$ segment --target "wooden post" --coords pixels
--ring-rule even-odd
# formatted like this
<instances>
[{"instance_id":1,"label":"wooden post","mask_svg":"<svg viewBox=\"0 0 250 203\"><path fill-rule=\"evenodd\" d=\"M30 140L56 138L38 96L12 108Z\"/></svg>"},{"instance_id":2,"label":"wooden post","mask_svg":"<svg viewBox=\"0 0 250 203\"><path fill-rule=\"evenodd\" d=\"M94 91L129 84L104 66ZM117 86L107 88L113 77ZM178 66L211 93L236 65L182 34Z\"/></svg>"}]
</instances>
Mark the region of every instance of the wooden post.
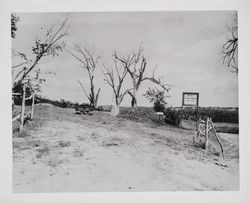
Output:
<instances>
[{"instance_id":1,"label":"wooden post","mask_svg":"<svg viewBox=\"0 0 250 203\"><path fill-rule=\"evenodd\" d=\"M33 93L32 97L32 101L31 114L31 118L30 116L31 120L33 119L34 111L35 95L35 93Z\"/></svg>"},{"instance_id":2,"label":"wooden post","mask_svg":"<svg viewBox=\"0 0 250 203\"><path fill-rule=\"evenodd\" d=\"M12 94L12 117L14 114L15 109L14 102L14 96Z\"/></svg>"},{"instance_id":3,"label":"wooden post","mask_svg":"<svg viewBox=\"0 0 250 203\"><path fill-rule=\"evenodd\" d=\"M205 125L205 144L204 149L206 150L208 146L208 140L209 126L209 118L206 118Z\"/></svg>"},{"instance_id":4,"label":"wooden post","mask_svg":"<svg viewBox=\"0 0 250 203\"><path fill-rule=\"evenodd\" d=\"M196 123L196 131L198 131L198 125L200 121L200 117L198 120L198 104L195 111Z\"/></svg>"},{"instance_id":5,"label":"wooden post","mask_svg":"<svg viewBox=\"0 0 250 203\"><path fill-rule=\"evenodd\" d=\"M214 126L212 122L212 120L210 120L212 128L213 131L218 142L220 146L223 158L224 160L224 152L222 144L220 139L217 134Z\"/></svg>"},{"instance_id":6,"label":"wooden post","mask_svg":"<svg viewBox=\"0 0 250 203\"><path fill-rule=\"evenodd\" d=\"M21 114L21 122L19 130L20 131L24 130L23 129L24 122L25 108L25 100L26 88L24 84L23 89L22 101Z\"/></svg>"}]
</instances>

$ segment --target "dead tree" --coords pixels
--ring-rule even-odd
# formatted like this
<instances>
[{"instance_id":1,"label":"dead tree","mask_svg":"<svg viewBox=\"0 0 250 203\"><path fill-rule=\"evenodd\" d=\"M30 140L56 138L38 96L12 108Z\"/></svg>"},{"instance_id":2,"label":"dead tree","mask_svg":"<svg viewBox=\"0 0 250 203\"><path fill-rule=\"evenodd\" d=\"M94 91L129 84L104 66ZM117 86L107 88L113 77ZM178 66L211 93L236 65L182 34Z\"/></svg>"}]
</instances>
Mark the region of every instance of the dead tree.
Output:
<instances>
[{"instance_id":1,"label":"dead tree","mask_svg":"<svg viewBox=\"0 0 250 203\"><path fill-rule=\"evenodd\" d=\"M94 81L95 71L99 61L100 57L95 54L95 49L89 50L89 49L85 47L83 48L79 45L75 45L72 51L68 50L67 50L77 61L81 63L81 67L85 70L87 71L89 79L90 87L90 89L88 95L82 83L78 79L78 82L80 85L85 95L88 99L91 107L93 107L95 110L97 107L100 90L100 87L97 91L97 94L95 91L95 85Z\"/></svg>"},{"instance_id":2,"label":"dead tree","mask_svg":"<svg viewBox=\"0 0 250 203\"><path fill-rule=\"evenodd\" d=\"M147 65L147 58L143 55L143 51L140 46L140 48L137 52L127 56L128 57L119 57L116 52L114 56L116 58L115 59L121 62L123 66L123 68L127 70L132 80L132 91L128 91L128 93L131 97L132 98L131 102L131 106L133 107L137 107L137 103L138 91L141 86L142 82L147 80L152 82L158 85L168 92L170 89L171 85L163 83L163 82L160 78L156 79L154 74L155 70L152 72L152 76L148 77L144 75Z\"/></svg>"},{"instance_id":3,"label":"dead tree","mask_svg":"<svg viewBox=\"0 0 250 203\"><path fill-rule=\"evenodd\" d=\"M229 39L223 45L223 63L232 68L234 70L231 72L236 72L234 73L238 74L238 21L237 14L236 12L233 16L233 22L231 26L229 27L230 35L231 35Z\"/></svg>"},{"instance_id":4,"label":"dead tree","mask_svg":"<svg viewBox=\"0 0 250 203\"><path fill-rule=\"evenodd\" d=\"M42 58L46 57L47 56L55 56L59 55L59 52L62 51L66 44L63 40L68 34L68 30L70 23L69 25L68 20L67 18L58 26L53 26L47 29L46 29L42 27L41 28L42 35L38 36L35 42L35 44L32 48L32 51L35 56L34 59L28 59L28 57L24 54L18 51L18 55L24 60L20 63L12 66L12 71L19 69L16 74L15 80L13 85L13 89L24 81L37 66Z\"/></svg>"},{"instance_id":5,"label":"dead tree","mask_svg":"<svg viewBox=\"0 0 250 203\"><path fill-rule=\"evenodd\" d=\"M124 91L123 89L122 91L122 86L125 78L128 72L128 70L120 67L116 58L114 60L114 66L115 67L111 66L109 68L104 65L103 64L104 70L105 80L106 82L112 89L114 97L114 105L112 109L111 114L113 116L117 116L119 113L120 109L120 105L124 97L128 92L129 90Z\"/></svg>"}]
</instances>

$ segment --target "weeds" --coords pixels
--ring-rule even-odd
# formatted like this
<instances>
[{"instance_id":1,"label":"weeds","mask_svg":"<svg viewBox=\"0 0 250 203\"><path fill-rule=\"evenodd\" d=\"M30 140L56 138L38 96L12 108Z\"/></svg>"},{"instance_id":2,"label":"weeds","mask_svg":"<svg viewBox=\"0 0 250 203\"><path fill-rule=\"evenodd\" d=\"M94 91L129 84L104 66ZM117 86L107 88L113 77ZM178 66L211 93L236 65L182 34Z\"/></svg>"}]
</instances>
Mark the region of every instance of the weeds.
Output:
<instances>
[{"instance_id":1,"label":"weeds","mask_svg":"<svg viewBox=\"0 0 250 203\"><path fill-rule=\"evenodd\" d=\"M58 157L52 156L49 158L48 164L49 166L54 168L55 167L56 167L63 162L62 160L58 160Z\"/></svg>"},{"instance_id":2,"label":"weeds","mask_svg":"<svg viewBox=\"0 0 250 203\"><path fill-rule=\"evenodd\" d=\"M73 155L76 157L82 157L84 155L85 151L84 149L80 149L76 148L77 149L74 149Z\"/></svg>"},{"instance_id":3,"label":"weeds","mask_svg":"<svg viewBox=\"0 0 250 203\"><path fill-rule=\"evenodd\" d=\"M50 149L48 145L46 144L41 148L37 149L38 154L37 155L36 157L39 158L43 158L41 157L45 156L49 155Z\"/></svg>"},{"instance_id":4,"label":"weeds","mask_svg":"<svg viewBox=\"0 0 250 203\"><path fill-rule=\"evenodd\" d=\"M30 133L24 130L25 131L22 131L16 134L16 137L21 138L26 138L31 136Z\"/></svg>"},{"instance_id":5,"label":"weeds","mask_svg":"<svg viewBox=\"0 0 250 203\"><path fill-rule=\"evenodd\" d=\"M71 146L71 142L67 141L58 141L58 146L61 147L70 147Z\"/></svg>"}]
</instances>

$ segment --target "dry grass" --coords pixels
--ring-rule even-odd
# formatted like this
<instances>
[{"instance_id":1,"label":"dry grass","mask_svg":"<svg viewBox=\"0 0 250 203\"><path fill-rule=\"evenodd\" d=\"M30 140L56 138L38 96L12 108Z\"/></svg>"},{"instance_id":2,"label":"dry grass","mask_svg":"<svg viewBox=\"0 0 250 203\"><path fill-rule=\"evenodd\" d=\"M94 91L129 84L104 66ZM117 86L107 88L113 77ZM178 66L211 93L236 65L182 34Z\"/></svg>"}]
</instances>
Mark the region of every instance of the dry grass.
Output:
<instances>
[{"instance_id":1,"label":"dry grass","mask_svg":"<svg viewBox=\"0 0 250 203\"><path fill-rule=\"evenodd\" d=\"M37 158L41 158L45 156L48 156L50 152L50 148L48 144L44 144L42 147L36 150L37 152L36 158L37 156Z\"/></svg>"},{"instance_id":2,"label":"dry grass","mask_svg":"<svg viewBox=\"0 0 250 203\"><path fill-rule=\"evenodd\" d=\"M70 147L71 146L71 142L67 141L60 141L62 140L58 141L58 147Z\"/></svg>"},{"instance_id":3,"label":"dry grass","mask_svg":"<svg viewBox=\"0 0 250 203\"><path fill-rule=\"evenodd\" d=\"M75 157L82 157L84 155L85 151L85 149L83 149L75 148L73 153Z\"/></svg>"}]
</instances>

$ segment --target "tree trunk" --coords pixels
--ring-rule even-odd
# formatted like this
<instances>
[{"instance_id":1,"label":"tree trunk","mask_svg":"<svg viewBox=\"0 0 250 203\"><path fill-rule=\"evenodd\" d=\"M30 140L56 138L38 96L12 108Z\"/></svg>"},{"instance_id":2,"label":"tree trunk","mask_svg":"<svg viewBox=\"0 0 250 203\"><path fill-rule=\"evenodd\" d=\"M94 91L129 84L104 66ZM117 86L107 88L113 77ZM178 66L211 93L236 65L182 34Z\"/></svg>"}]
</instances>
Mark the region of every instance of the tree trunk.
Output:
<instances>
[{"instance_id":1,"label":"tree trunk","mask_svg":"<svg viewBox=\"0 0 250 203\"><path fill-rule=\"evenodd\" d=\"M94 108L97 109L98 100L100 91L100 88L99 88L96 95L95 94L95 99Z\"/></svg>"},{"instance_id":2,"label":"tree trunk","mask_svg":"<svg viewBox=\"0 0 250 203\"><path fill-rule=\"evenodd\" d=\"M132 96L131 105L131 107L136 108L137 106L137 92L139 91L134 88L133 93L131 96Z\"/></svg>"},{"instance_id":3,"label":"tree trunk","mask_svg":"<svg viewBox=\"0 0 250 203\"><path fill-rule=\"evenodd\" d=\"M90 104L95 110L95 102L96 104L95 99L95 94L94 89L93 76L90 81L91 88L90 86L91 90L91 91L90 95L91 93L90 97L91 99Z\"/></svg>"},{"instance_id":4,"label":"tree trunk","mask_svg":"<svg viewBox=\"0 0 250 203\"><path fill-rule=\"evenodd\" d=\"M209 123L209 118L206 118L205 125L205 138L204 149L207 150L208 146L208 137L209 129L208 131Z\"/></svg>"},{"instance_id":5,"label":"tree trunk","mask_svg":"<svg viewBox=\"0 0 250 203\"><path fill-rule=\"evenodd\" d=\"M121 101L119 97L120 96L114 95L114 104L111 111L111 116L117 116L120 112L120 105Z\"/></svg>"},{"instance_id":6,"label":"tree trunk","mask_svg":"<svg viewBox=\"0 0 250 203\"><path fill-rule=\"evenodd\" d=\"M131 103L131 107L136 108L137 106L137 95L138 89L136 81L135 75L134 73L132 78L133 84L133 89L132 94L130 94L132 98Z\"/></svg>"},{"instance_id":7,"label":"tree trunk","mask_svg":"<svg viewBox=\"0 0 250 203\"><path fill-rule=\"evenodd\" d=\"M119 114L120 110L120 106L115 103L112 108L111 112L111 116L117 116Z\"/></svg>"}]
</instances>

